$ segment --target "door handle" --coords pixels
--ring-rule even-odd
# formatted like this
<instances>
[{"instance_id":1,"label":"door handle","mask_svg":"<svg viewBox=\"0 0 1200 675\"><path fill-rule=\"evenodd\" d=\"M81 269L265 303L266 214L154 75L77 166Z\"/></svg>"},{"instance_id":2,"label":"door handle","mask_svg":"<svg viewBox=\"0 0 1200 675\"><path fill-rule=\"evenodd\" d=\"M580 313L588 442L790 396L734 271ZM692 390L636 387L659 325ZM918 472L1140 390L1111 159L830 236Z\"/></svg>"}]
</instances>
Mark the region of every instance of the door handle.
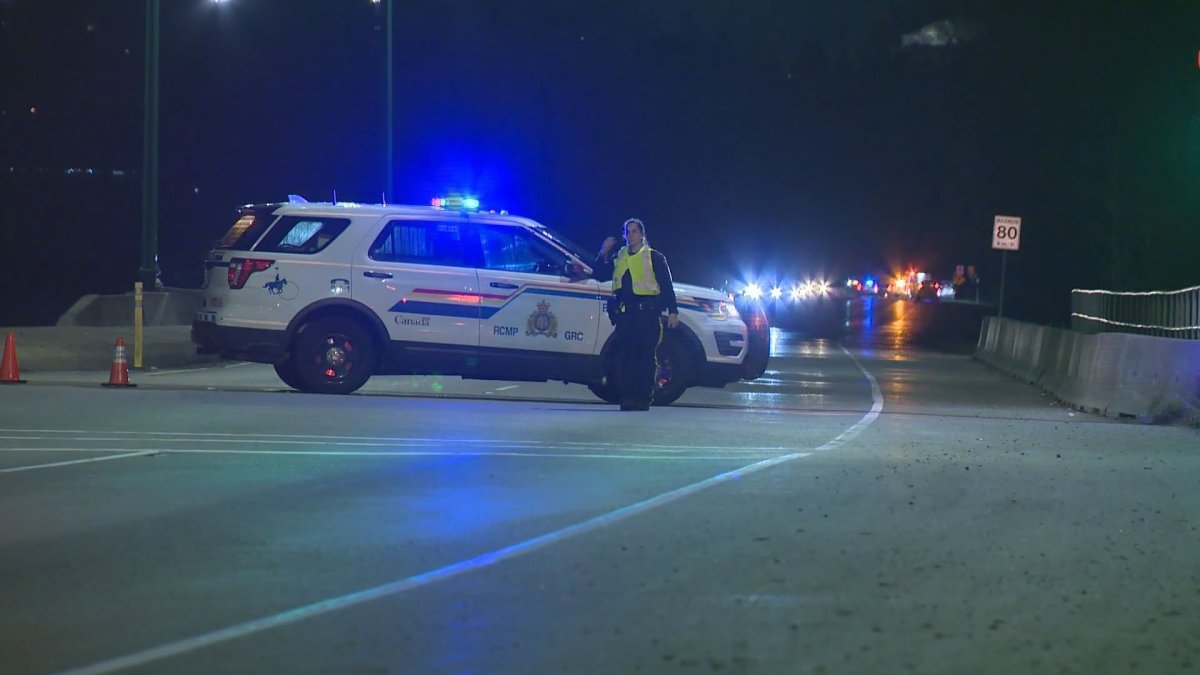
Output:
<instances>
[{"instance_id":1,"label":"door handle","mask_svg":"<svg viewBox=\"0 0 1200 675\"><path fill-rule=\"evenodd\" d=\"M490 285L492 288L505 289L514 289L518 288L518 285L504 282L491 282Z\"/></svg>"},{"instance_id":2,"label":"door handle","mask_svg":"<svg viewBox=\"0 0 1200 675\"><path fill-rule=\"evenodd\" d=\"M365 277L381 279L389 279L393 278L393 274L385 272L368 271L364 271L363 274Z\"/></svg>"}]
</instances>

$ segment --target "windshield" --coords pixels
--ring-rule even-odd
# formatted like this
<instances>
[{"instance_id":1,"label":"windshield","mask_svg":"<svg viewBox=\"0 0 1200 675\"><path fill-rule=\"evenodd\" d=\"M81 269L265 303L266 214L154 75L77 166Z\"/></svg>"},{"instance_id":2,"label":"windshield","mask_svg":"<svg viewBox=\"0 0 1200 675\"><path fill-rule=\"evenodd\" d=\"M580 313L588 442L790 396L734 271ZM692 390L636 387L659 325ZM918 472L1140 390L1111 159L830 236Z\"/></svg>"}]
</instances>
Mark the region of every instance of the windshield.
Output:
<instances>
[{"instance_id":1,"label":"windshield","mask_svg":"<svg viewBox=\"0 0 1200 675\"><path fill-rule=\"evenodd\" d=\"M595 253L589 252L589 249L564 236L559 233L543 227L543 228L536 230L542 236L555 244L577 258L582 262L590 266L595 258Z\"/></svg>"}]
</instances>

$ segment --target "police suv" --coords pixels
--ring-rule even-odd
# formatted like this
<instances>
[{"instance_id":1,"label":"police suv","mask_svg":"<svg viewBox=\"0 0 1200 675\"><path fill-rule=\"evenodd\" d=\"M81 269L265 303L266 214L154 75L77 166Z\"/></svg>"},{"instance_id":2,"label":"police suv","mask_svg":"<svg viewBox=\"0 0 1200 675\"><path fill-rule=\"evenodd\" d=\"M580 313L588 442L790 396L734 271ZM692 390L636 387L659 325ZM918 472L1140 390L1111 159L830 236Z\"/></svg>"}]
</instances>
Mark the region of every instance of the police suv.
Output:
<instances>
[{"instance_id":1,"label":"police suv","mask_svg":"<svg viewBox=\"0 0 1200 675\"><path fill-rule=\"evenodd\" d=\"M291 202L248 206L205 260L204 301L193 322L192 338L201 353L217 353L226 358L271 363L284 383L302 391L345 394L357 390L374 374L445 374L466 378L581 383L605 401L617 401L613 357L613 329L604 310L612 283L593 280L587 252L539 223L502 212L480 212L474 199L435 199L431 206L310 203L295 197ZM766 325L756 316L750 332L731 301L719 291L675 283L681 325L663 334L654 404L670 405L690 386L717 386L762 375L767 363Z\"/></svg>"}]
</instances>

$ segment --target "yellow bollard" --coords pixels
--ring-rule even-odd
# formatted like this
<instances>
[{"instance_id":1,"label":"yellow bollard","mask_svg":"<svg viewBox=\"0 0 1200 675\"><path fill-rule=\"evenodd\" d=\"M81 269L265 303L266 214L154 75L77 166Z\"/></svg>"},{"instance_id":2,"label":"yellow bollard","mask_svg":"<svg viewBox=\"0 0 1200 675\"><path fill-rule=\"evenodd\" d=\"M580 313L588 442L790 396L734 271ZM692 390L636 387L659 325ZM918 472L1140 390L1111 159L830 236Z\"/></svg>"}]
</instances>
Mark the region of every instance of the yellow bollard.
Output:
<instances>
[{"instance_id":1,"label":"yellow bollard","mask_svg":"<svg viewBox=\"0 0 1200 675\"><path fill-rule=\"evenodd\" d=\"M133 366L136 370L142 368L143 360L143 283L139 281L134 283L134 345Z\"/></svg>"}]
</instances>

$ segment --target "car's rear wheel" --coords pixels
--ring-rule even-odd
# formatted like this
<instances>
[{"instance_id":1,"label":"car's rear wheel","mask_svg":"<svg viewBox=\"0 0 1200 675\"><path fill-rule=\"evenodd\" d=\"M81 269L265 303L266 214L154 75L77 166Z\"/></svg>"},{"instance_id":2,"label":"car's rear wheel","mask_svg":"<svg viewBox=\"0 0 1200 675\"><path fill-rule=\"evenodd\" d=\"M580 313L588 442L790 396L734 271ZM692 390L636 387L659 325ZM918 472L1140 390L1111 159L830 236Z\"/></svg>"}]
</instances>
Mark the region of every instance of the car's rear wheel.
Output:
<instances>
[{"instance_id":1,"label":"car's rear wheel","mask_svg":"<svg viewBox=\"0 0 1200 675\"><path fill-rule=\"evenodd\" d=\"M695 379L699 368L697 359L681 339L666 335L657 350L657 369L652 404L656 406L667 406L678 400Z\"/></svg>"},{"instance_id":2,"label":"car's rear wheel","mask_svg":"<svg viewBox=\"0 0 1200 675\"><path fill-rule=\"evenodd\" d=\"M274 364L275 371L282 382L293 389L301 390L305 389L304 383L300 378L293 358L289 358L279 363Z\"/></svg>"},{"instance_id":3,"label":"car's rear wheel","mask_svg":"<svg viewBox=\"0 0 1200 675\"><path fill-rule=\"evenodd\" d=\"M317 393L340 394L350 393L361 387L374 372L378 359L378 351L370 333L362 324L352 319L336 317L315 320L303 328L298 337L293 357L297 375L303 390Z\"/></svg>"}]
</instances>

